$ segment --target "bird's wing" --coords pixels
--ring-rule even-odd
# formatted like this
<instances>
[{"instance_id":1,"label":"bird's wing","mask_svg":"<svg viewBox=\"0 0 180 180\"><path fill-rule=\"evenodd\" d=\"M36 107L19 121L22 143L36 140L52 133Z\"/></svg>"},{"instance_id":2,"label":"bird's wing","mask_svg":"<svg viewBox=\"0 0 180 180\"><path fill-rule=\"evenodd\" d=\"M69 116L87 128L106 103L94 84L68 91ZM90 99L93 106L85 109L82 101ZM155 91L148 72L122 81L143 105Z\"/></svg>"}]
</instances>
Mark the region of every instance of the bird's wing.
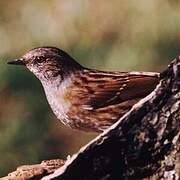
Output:
<instances>
[{"instance_id":1,"label":"bird's wing","mask_svg":"<svg viewBox=\"0 0 180 180\"><path fill-rule=\"evenodd\" d=\"M133 72L129 73L123 72L109 72L111 73L96 71L85 71L87 72L82 72L84 73L80 75L81 79L80 82L75 82L78 83L74 87L71 92L74 93L73 97L76 97L78 102L86 106L93 109L102 108L112 105L118 104L130 100L142 98L149 94L156 86L158 82L158 78L159 74L158 73L138 72Z\"/></svg>"}]
</instances>

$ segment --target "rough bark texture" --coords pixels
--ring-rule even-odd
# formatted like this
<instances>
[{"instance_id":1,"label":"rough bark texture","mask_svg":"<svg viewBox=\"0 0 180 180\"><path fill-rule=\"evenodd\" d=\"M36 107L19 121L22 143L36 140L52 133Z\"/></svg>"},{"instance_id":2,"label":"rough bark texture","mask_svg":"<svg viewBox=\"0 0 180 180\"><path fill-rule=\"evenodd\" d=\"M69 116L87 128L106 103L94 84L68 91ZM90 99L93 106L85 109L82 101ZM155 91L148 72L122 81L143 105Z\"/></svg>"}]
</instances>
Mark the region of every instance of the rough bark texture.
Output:
<instances>
[{"instance_id":1,"label":"rough bark texture","mask_svg":"<svg viewBox=\"0 0 180 180\"><path fill-rule=\"evenodd\" d=\"M46 160L41 162L41 164L30 165L26 165L18 167L16 171L13 172L8 174L9 175L3 178L0 178L0 179L5 180L38 180L47 175L52 173L57 169L64 165L64 160L59 159L55 159L53 160Z\"/></svg>"},{"instance_id":2,"label":"rough bark texture","mask_svg":"<svg viewBox=\"0 0 180 180\"><path fill-rule=\"evenodd\" d=\"M49 171L45 168L47 173L40 173L36 173L41 176L33 176L28 179L37 179L43 177L44 180L56 179L63 180L72 180L76 179L81 180L94 180L139 179L180 179L180 144L179 140L180 126L180 60L178 56L169 66L168 69L161 74L161 80L159 84L153 92L145 98L139 102L124 116L116 123L84 147L76 154L66 161L62 167L58 166L54 166L53 170ZM5 178L10 179L10 175ZM51 173L56 169L55 173ZM51 163L51 170L53 166ZM18 180L18 176L15 176Z\"/></svg>"}]
</instances>

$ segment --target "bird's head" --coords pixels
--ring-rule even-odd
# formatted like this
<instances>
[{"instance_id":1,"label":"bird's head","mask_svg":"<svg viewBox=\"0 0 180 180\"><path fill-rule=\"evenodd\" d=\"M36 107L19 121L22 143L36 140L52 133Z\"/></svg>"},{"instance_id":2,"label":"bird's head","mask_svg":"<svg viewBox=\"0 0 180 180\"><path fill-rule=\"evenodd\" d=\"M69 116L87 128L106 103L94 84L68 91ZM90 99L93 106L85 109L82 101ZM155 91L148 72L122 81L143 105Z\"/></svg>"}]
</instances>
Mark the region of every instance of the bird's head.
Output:
<instances>
[{"instance_id":1,"label":"bird's head","mask_svg":"<svg viewBox=\"0 0 180 180\"><path fill-rule=\"evenodd\" d=\"M29 51L26 53L21 57L12 61L9 61L8 64L19 65L23 65L25 66L32 72L42 81L50 80L59 76L63 78L72 72L76 70L81 68L81 65L79 64L71 57L65 52L55 47L39 47Z\"/></svg>"}]
</instances>

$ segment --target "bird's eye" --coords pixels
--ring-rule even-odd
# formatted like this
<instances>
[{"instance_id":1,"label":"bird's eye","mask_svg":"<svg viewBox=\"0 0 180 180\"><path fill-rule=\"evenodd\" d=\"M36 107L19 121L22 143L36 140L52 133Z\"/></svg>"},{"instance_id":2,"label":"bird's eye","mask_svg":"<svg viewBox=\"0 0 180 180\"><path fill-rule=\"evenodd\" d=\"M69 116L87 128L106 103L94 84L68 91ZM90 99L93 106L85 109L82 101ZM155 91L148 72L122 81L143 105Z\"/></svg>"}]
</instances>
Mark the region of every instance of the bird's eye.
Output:
<instances>
[{"instance_id":1,"label":"bird's eye","mask_svg":"<svg viewBox=\"0 0 180 180\"><path fill-rule=\"evenodd\" d=\"M41 63L45 60L41 57L37 57L36 59L36 63L40 64Z\"/></svg>"}]
</instances>

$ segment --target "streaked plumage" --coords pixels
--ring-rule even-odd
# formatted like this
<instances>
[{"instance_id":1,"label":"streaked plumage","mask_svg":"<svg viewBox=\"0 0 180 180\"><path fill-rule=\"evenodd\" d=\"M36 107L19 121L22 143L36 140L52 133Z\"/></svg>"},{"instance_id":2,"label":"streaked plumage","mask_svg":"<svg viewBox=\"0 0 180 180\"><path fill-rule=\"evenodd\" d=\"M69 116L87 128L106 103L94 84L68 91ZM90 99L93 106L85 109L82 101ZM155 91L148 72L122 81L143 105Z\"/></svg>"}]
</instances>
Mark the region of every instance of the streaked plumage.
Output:
<instances>
[{"instance_id":1,"label":"streaked plumage","mask_svg":"<svg viewBox=\"0 0 180 180\"><path fill-rule=\"evenodd\" d=\"M39 78L44 88L49 103L56 116L65 124L73 128L89 131L94 131L99 132L104 130L115 122L128 111L129 111L134 104L147 95L155 88L158 82L159 73L139 72L106 72L85 68L77 63L76 61L63 51L57 48L49 47L43 47L39 48L36 48L28 52L20 59L27 67L31 71Z\"/></svg>"}]
</instances>

